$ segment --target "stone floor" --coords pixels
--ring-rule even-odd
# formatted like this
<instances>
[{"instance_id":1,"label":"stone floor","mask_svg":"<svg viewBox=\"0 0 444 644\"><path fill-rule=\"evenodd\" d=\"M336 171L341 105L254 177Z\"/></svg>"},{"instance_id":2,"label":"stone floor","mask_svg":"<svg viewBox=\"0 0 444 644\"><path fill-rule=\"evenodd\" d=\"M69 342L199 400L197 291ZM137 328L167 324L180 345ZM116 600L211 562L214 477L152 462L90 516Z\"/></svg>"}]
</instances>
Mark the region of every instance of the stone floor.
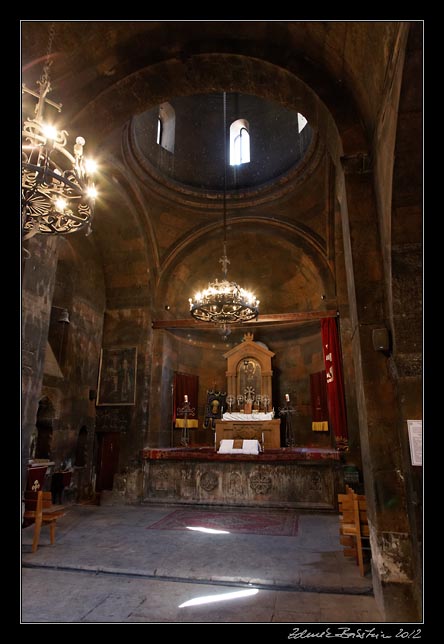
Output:
<instances>
[{"instance_id":1,"label":"stone floor","mask_svg":"<svg viewBox=\"0 0 444 644\"><path fill-rule=\"evenodd\" d=\"M158 623L207 623L230 622L264 623L277 622L292 624L309 623L375 623L383 621L372 596L371 576L361 577L355 562L343 556L338 537L338 516L300 513L298 536L289 537L248 534L210 534L193 531L147 529L174 510L172 506L105 506L73 505L57 523L56 544L49 546L49 528L43 527L37 553L31 553L33 526L22 530L22 623L29 623L113 623L145 622ZM193 605L181 605L194 599Z\"/></svg>"}]
</instances>

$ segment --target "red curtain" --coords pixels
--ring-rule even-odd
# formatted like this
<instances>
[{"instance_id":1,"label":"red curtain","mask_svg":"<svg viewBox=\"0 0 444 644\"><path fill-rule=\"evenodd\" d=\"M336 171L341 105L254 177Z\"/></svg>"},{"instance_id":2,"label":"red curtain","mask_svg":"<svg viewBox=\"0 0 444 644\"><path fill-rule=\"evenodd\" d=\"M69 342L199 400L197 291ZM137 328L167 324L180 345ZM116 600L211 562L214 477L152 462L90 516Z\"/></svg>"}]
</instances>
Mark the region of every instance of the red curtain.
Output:
<instances>
[{"instance_id":1,"label":"red curtain","mask_svg":"<svg viewBox=\"0 0 444 644\"><path fill-rule=\"evenodd\" d=\"M330 421L335 436L336 448L340 450L347 449L348 445L348 435L346 418L342 363L336 318L325 318L321 320L321 333L327 384L327 396Z\"/></svg>"},{"instance_id":2,"label":"red curtain","mask_svg":"<svg viewBox=\"0 0 444 644\"><path fill-rule=\"evenodd\" d=\"M312 421L317 422L328 421L328 406L327 397L326 374L325 370L316 373L310 374L310 388L311 394L312 416Z\"/></svg>"},{"instance_id":3,"label":"red curtain","mask_svg":"<svg viewBox=\"0 0 444 644\"><path fill-rule=\"evenodd\" d=\"M175 423L176 417L183 418L183 414L177 414L177 408L182 408L184 405L184 396L187 395L190 407L195 409L195 415L193 418L198 418L198 376L177 372L175 372L174 377L173 406L173 420Z\"/></svg>"}]
</instances>

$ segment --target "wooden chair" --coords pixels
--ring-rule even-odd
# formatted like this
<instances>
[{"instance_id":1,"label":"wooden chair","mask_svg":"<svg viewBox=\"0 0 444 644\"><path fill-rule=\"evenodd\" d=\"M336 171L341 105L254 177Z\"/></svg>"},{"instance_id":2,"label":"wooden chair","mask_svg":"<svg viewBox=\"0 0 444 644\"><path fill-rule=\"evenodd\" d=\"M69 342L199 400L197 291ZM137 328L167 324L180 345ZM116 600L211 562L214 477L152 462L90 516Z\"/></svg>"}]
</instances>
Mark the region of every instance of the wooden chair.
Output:
<instances>
[{"instance_id":1,"label":"wooden chair","mask_svg":"<svg viewBox=\"0 0 444 644\"><path fill-rule=\"evenodd\" d=\"M367 544L369 540L369 529L367 517L367 511L365 495L357 495L350 487L345 494L339 494L338 497L340 516L340 541L344 548L344 556L351 556L355 558L359 567L361 575L365 575L364 555L363 550L370 551L370 547L362 545L364 540Z\"/></svg>"},{"instance_id":2,"label":"wooden chair","mask_svg":"<svg viewBox=\"0 0 444 644\"><path fill-rule=\"evenodd\" d=\"M51 492L45 492L40 490L39 492L25 491L25 501L24 524L28 525L33 522L35 523L32 547L32 552L36 551L38 546L40 533L42 524L48 524L50 528L50 542L53 546L55 542L55 534L56 520L65 514L63 506L56 506L52 504L52 497Z\"/></svg>"},{"instance_id":3,"label":"wooden chair","mask_svg":"<svg viewBox=\"0 0 444 644\"><path fill-rule=\"evenodd\" d=\"M340 542L344 547L343 555L356 558L357 554L355 540L353 536L344 536L343 525L344 522L349 523L353 522L354 518L354 511L350 499L341 494L338 494L338 501L340 516L339 515L340 525L339 531L340 535ZM347 496L355 493L352 487L347 484L345 486ZM344 510L346 514L344 519Z\"/></svg>"}]
</instances>

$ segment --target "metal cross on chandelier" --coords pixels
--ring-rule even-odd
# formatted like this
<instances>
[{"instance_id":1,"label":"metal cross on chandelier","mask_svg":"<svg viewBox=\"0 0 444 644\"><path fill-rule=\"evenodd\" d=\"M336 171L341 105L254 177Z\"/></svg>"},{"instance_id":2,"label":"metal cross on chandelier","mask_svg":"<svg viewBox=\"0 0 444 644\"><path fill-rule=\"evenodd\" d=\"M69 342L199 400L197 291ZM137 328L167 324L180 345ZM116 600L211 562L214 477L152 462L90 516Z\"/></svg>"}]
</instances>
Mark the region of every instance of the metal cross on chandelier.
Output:
<instances>
[{"instance_id":1,"label":"metal cross on chandelier","mask_svg":"<svg viewBox=\"0 0 444 644\"><path fill-rule=\"evenodd\" d=\"M85 138L77 136L72 155L66 148L68 132L57 128L53 122L44 120L45 107L50 106L61 112L62 105L49 100L47 96L51 89L49 74L51 49L54 36L54 24L51 24L46 60L41 78L37 83L39 87L38 93L22 84L22 93L26 93L38 99L34 118L25 119L22 128L22 226L25 240L38 233L49 234L66 234L85 229L88 234L93 215L94 201L97 195L91 176L97 167L93 159L85 159L83 153Z\"/></svg>"},{"instance_id":2,"label":"metal cross on chandelier","mask_svg":"<svg viewBox=\"0 0 444 644\"><path fill-rule=\"evenodd\" d=\"M226 167L227 163L226 144L226 96L225 91L223 95L224 135L224 181L223 204L223 255L219 261L222 267L223 280L210 282L205 290L195 294L194 299L189 298L191 315L196 319L205 322L212 322L219 326L222 337L227 337L231 332L230 324L247 321L257 317L259 313L259 301L253 293L240 287L236 282L229 281L227 277L229 261L226 250Z\"/></svg>"}]
</instances>

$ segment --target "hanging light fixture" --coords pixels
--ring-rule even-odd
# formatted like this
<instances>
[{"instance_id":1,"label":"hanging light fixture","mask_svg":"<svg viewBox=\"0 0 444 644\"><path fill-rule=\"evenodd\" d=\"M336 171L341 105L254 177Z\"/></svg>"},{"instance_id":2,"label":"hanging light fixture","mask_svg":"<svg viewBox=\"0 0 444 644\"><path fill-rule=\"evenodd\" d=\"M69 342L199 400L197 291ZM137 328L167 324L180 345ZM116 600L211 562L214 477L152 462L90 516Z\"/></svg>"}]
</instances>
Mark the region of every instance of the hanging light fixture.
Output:
<instances>
[{"instance_id":1,"label":"hanging light fixture","mask_svg":"<svg viewBox=\"0 0 444 644\"><path fill-rule=\"evenodd\" d=\"M205 322L212 322L219 326L221 335L227 337L231 332L230 324L248 321L259 316L259 301L253 293L240 287L237 283L227 279L229 261L226 250L226 168L227 164L226 141L226 95L224 91L223 96L223 114L224 124L223 129L224 141L224 171L223 214L223 255L219 261L222 267L223 280L210 282L204 291L195 294L194 299L189 298L191 315L196 319Z\"/></svg>"},{"instance_id":2,"label":"hanging light fixture","mask_svg":"<svg viewBox=\"0 0 444 644\"><path fill-rule=\"evenodd\" d=\"M44 113L46 106L50 106L61 112L62 105L49 100L47 96L51 89L49 70L52 63L50 59L55 29L54 22L50 28L46 59L41 78L37 83L40 91L31 90L22 84L22 93L26 93L37 98L35 116L24 121L22 128L22 226L24 235L23 239L28 239L38 233L47 234L66 234L85 229L88 235L91 231L94 203L97 193L91 177L97 167L93 159L85 159L83 153L85 138L77 136L72 155L66 148L68 132L57 128L51 119L45 120Z\"/></svg>"}]
</instances>

